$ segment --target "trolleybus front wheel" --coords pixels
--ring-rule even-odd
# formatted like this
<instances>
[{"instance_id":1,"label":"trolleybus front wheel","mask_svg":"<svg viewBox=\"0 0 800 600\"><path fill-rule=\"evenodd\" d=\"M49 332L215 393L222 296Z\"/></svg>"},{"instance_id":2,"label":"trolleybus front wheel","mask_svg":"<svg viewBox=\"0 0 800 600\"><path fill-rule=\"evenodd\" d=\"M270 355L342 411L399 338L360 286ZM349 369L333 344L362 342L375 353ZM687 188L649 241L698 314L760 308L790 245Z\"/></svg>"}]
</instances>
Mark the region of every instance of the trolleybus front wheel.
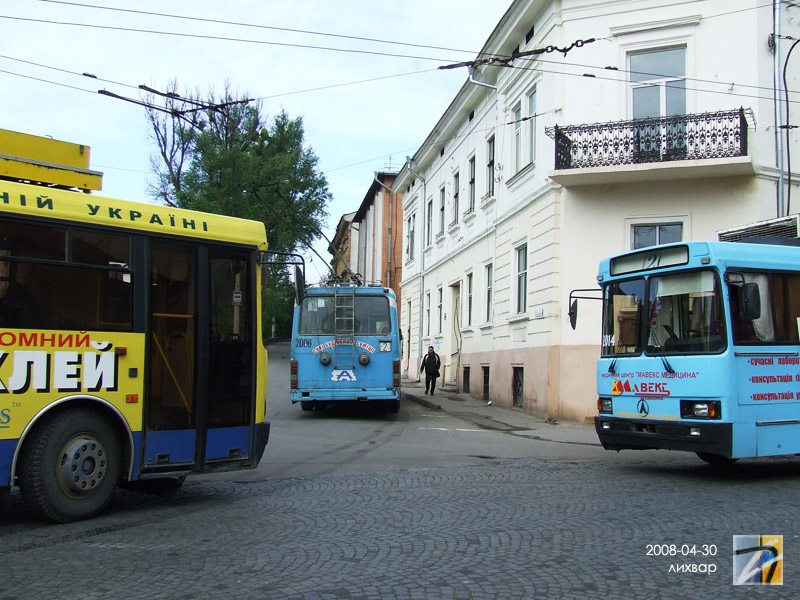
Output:
<instances>
[{"instance_id":1,"label":"trolleybus front wheel","mask_svg":"<svg viewBox=\"0 0 800 600\"><path fill-rule=\"evenodd\" d=\"M72 409L48 418L35 429L25 444L21 458L19 478L21 490L29 506L42 516L57 522L68 522L95 516L103 510L110 500L119 478L120 468L120 447L113 428L107 421L95 412L87 409Z\"/></svg>"},{"instance_id":2,"label":"trolleybus front wheel","mask_svg":"<svg viewBox=\"0 0 800 600\"><path fill-rule=\"evenodd\" d=\"M734 464L738 459L736 458L730 458L717 454L702 452L696 452L697 456L703 461L711 465L718 466L726 466Z\"/></svg>"}]
</instances>

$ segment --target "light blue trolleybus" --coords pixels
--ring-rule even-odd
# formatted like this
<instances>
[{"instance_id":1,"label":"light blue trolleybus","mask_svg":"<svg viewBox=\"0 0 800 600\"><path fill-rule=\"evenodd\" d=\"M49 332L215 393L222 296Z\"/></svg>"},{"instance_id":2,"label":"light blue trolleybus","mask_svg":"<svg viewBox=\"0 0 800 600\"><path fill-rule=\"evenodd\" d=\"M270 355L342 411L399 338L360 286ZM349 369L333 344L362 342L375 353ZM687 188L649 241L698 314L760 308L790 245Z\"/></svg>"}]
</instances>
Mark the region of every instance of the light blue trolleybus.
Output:
<instances>
[{"instance_id":1,"label":"light blue trolleybus","mask_svg":"<svg viewBox=\"0 0 800 600\"><path fill-rule=\"evenodd\" d=\"M594 422L600 441L605 449L664 449L695 452L701 459L713 464L724 464L740 458L800 454L800 248L793 239L771 238L759 241L753 238L754 243L710 242L678 243L629 252L601 261L598 276L603 304L601 356L597 365L598 415ZM570 313L574 321L576 313L572 304Z\"/></svg>"},{"instance_id":2,"label":"light blue trolleybus","mask_svg":"<svg viewBox=\"0 0 800 600\"><path fill-rule=\"evenodd\" d=\"M348 401L356 401L380 405L392 413L397 413L400 406L400 375L401 343L395 294L390 288L352 285L313 287L306 290L295 309L291 345L291 374L290 397L292 403L300 403L303 411L326 409L327 405Z\"/></svg>"}]
</instances>

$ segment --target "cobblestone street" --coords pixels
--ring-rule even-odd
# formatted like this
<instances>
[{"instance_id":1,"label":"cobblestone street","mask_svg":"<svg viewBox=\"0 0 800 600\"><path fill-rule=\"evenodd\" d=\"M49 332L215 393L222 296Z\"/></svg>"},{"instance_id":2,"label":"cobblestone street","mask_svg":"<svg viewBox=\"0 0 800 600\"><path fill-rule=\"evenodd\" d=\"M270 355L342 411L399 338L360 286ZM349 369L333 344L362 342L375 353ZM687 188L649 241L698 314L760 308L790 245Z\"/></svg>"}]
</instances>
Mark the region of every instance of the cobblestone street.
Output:
<instances>
[{"instance_id":1,"label":"cobblestone street","mask_svg":"<svg viewBox=\"0 0 800 600\"><path fill-rule=\"evenodd\" d=\"M660 467L649 463L612 464L593 461L549 461L526 459L488 463L484 466L253 482L186 482L182 496L175 501L119 491L109 512L91 521L53 527L29 519L17 496L12 496L17 522L2 525L2 599L210 598L331 599L595 598L661 599L754 597L796 598L800 591L794 555L800 529L796 524L800 464L795 458L744 463L731 473L717 473L690 456ZM731 586L733 534L783 534L787 556L784 587L771 589ZM667 544L715 547L715 556L647 556L647 544ZM684 572L702 564L706 572Z\"/></svg>"}]
</instances>

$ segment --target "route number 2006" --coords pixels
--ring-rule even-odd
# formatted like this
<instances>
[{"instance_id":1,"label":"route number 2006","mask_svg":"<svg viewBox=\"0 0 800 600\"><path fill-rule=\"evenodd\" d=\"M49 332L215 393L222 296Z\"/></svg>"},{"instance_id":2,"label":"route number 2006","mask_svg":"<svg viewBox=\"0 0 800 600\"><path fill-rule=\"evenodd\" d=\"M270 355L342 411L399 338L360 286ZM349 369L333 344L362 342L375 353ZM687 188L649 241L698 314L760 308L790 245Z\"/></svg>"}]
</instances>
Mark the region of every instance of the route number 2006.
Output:
<instances>
[{"instance_id":1,"label":"route number 2006","mask_svg":"<svg viewBox=\"0 0 800 600\"><path fill-rule=\"evenodd\" d=\"M646 555L651 556L714 556L718 553L716 545L710 544L697 545L693 544L684 544L680 545L674 544L646 544Z\"/></svg>"}]
</instances>

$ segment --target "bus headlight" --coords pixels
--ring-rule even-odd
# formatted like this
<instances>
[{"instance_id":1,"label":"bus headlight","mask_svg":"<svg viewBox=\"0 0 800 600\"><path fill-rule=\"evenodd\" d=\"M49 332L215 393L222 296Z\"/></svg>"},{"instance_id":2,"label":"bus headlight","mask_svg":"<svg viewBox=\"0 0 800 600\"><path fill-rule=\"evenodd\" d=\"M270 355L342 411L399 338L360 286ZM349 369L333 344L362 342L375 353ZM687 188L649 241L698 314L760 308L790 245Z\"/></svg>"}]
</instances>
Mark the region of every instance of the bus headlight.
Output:
<instances>
[{"instance_id":1,"label":"bus headlight","mask_svg":"<svg viewBox=\"0 0 800 600\"><path fill-rule=\"evenodd\" d=\"M330 353L326 352L321 352L320 355L319 359L321 364L325 366L329 365L330 364L332 359Z\"/></svg>"},{"instance_id":2,"label":"bus headlight","mask_svg":"<svg viewBox=\"0 0 800 600\"><path fill-rule=\"evenodd\" d=\"M721 401L698 401L680 400L680 408L681 418L688 419L718 420L721 419Z\"/></svg>"},{"instance_id":3,"label":"bus headlight","mask_svg":"<svg viewBox=\"0 0 800 600\"><path fill-rule=\"evenodd\" d=\"M597 403L598 412L605 414L613 414L613 404L611 398L604 398L600 397L602 398L598 398Z\"/></svg>"}]
</instances>

